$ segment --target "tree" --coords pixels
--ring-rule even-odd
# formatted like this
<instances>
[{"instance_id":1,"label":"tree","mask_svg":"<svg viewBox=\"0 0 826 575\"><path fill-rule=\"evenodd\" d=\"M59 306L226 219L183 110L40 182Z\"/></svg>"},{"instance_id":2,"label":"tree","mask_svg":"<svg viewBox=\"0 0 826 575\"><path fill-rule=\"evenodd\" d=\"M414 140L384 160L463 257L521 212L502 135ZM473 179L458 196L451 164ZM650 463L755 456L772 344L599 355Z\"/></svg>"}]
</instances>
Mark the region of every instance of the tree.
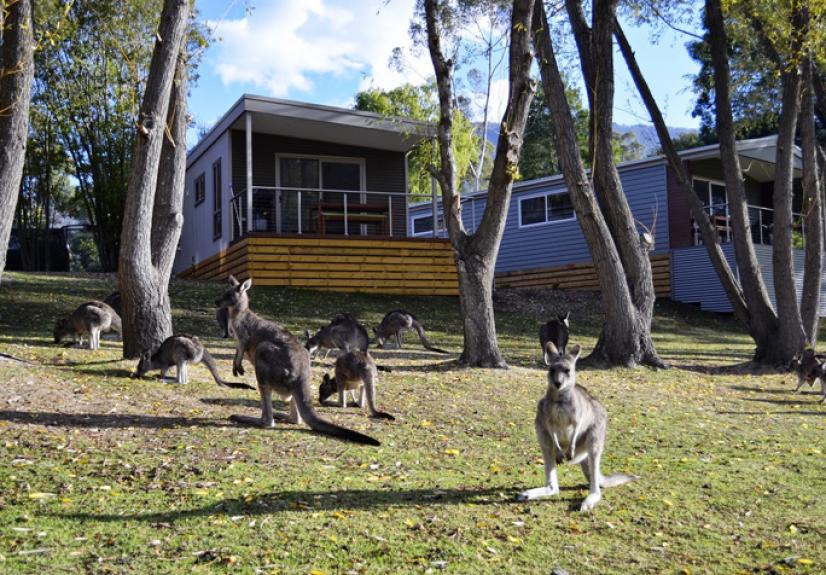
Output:
<instances>
[{"instance_id":1,"label":"tree","mask_svg":"<svg viewBox=\"0 0 826 575\"><path fill-rule=\"evenodd\" d=\"M372 88L356 93L355 109L377 113L390 118L405 118L429 122L436 122L438 112L435 81L418 86L406 84L388 91ZM436 154L436 143L432 141L424 141L412 150L408 157L408 181L410 196L413 201L426 201L432 197L431 186L432 178L428 168ZM472 122L460 110L454 110L453 122L454 126L453 150L460 180L465 181L471 178L470 165L479 148L480 140L474 129Z\"/></svg>"},{"instance_id":2,"label":"tree","mask_svg":"<svg viewBox=\"0 0 826 575\"><path fill-rule=\"evenodd\" d=\"M22 176L27 139L29 108L34 67L33 57L34 41L32 30L32 0L1 0L0 5L0 81L0 282L6 263L6 254Z\"/></svg>"},{"instance_id":3,"label":"tree","mask_svg":"<svg viewBox=\"0 0 826 575\"><path fill-rule=\"evenodd\" d=\"M186 152L186 99L187 91L186 46L189 9L189 0L165 0L137 124L131 173L127 192L119 261L119 282L123 303L124 358L134 358L144 351L156 349L172 332L172 326L168 287L175 250L183 222L182 209Z\"/></svg>"},{"instance_id":4,"label":"tree","mask_svg":"<svg viewBox=\"0 0 826 575\"><path fill-rule=\"evenodd\" d=\"M497 344L492 298L495 263L505 224L513 181L518 172L518 163L524 129L535 86L530 75L532 58L531 45L533 0L514 0L511 13L508 60L509 86L507 106L502 119L484 212L478 228L471 234L465 229L461 219L456 160L453 150L453 120L454 116L453 61L445 56L444 46L462 6L436 0L425 0L423 5L427 44L436 75L439 104L438 140L440 165L431 167L431 172L441 186L443 211L459 277L460 304L464 334L464 346L460 361L467 365L481 367L507 367Z\"/></svg>"},{"instance_id":5,"label":"tree","mask_svg":"<svg viewBox=\"0 0 826 575\"><path fill-rule=\"evenodd\" d=\"M592 24L588 25L583 7L579 0L568 0L566 7L579 54L591 112L589 141L590 155L593 159L592 178L588 176L576 136L576 131L566 97L565 84L558 64L544 4L536 2L534 18L537 30L534 43L544 91L550 108L556 111L552 122L557 152L573 206L590 251L598 277L606 320L597 345L588 360L595 363L632 366L640 363L657 366L665 366L657 354L650 334L655 295L648 252L653 248L654 239L647 231L639 233L622 189L614 160L612 140L612 119L614 84L612 42L616 4L615 0L596 0L592 8Z\"/></svg>"}]
</instances>

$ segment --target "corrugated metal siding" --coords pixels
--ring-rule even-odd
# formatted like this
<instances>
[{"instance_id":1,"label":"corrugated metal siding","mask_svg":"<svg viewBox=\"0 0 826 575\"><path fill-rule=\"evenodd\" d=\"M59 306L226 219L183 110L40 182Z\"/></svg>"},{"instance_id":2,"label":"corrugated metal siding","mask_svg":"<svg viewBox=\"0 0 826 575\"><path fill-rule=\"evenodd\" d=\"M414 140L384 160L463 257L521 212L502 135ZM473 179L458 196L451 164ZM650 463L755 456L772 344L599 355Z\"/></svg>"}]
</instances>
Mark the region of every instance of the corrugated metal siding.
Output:
<instances>
[{"instance_id":1,"label":"corrugated metal siding","mask_svg":"<svg viewBox=\"0 0 826 575\"><path fill-rule=\"evenodd\" d=\"M672 291L674 300L689 303L698 303L704 311L731 312L732 308L708 257L705 246L695 246L686 248L672 250ZM775 297L771 246L755 245L755 251L772 305L777 305ZM805 251L794 249L793 253L795 276L795 286L797 293L801 292L805 265ZM731 267L736 271L733 244L723 244L722 248ZM821 289L820 315L826 318L826 282L822 282Z\"/></svg>"},{"instance_id":2,"label":"corrugated metal siding","mask_svg":"<svg viewBox=\"0 0 826 575\"><path fill-rule=\"evenodd\" d=\"M253 186L275 186L275 153L327 156L336 156L365 159L366 187L368 191L405 193L405 162L403 153L288 137L257 133L253 133L252 143L253 157ZM237 130L231 130L232 152L232 186L236 193L246 188L246 157L245 132ZM393 235L405 236L407 232L406 198L400 196L393 199Z\"/></svg>"},{"instance_id":3,"label":"corrugated metal siding","mask_svg":"<svg viewBox=\"0 0 826 575\"><path fill-rule=\"evenodd\" d=\"M688 198L681 188L676 176L671 168L667 166L668 210L668 216L670 236L670 248L677 248L688 247L693 245L693 228L692 223L693 219L691 213Z\"/></svg>"}]
</instances>

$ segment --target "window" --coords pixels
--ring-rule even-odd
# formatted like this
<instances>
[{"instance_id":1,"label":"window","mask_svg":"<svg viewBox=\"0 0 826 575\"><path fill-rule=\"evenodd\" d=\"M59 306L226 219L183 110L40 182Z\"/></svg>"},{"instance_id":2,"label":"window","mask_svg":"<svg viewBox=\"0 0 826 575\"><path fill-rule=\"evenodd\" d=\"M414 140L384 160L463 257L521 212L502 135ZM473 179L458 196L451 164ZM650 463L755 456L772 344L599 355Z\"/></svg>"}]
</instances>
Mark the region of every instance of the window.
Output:
<instances>
[{"instance_id":1,"label":"window","mask_svg":"<svg viewBox=\"0 0 826 575\"><path fill-rule=\"evenodd\" d=\"M431 235L433 231L433 220L432 213L428 213L430 214L413 216L412 221L412 235ZM445 224L441 213L438 213L437 220L440 232L445 230Z\"/></svg>"},{"instance_id":2,"label":"window","mask_svg":"<svg viewBox=\"0 0 826 575\"><path fill-rule=\"evenodd\" d=\"M212 182L214 199L213 204L213 239L217 239L221 237L222 233L222 185L221 162L220 158L212 164Z\"/></svg>"},{"instance_id":3,"label":"window","mask_svg":"<svg viewBox=\"0 0 826 575\"><path fill-rule=\"evenodd\" d=\"M203 172L195 179L194 184L195 206L201 204L205 199L205 174Z\"/></svg>"},{"instance_id":4,"label":"window","mask_svg":"<svg viewBox=\"0 0 826 575\"><path fill-rule=\"evenodd\" d=\"M726 189L724 184L710 181L702 179L694 178L693 185L695 192L708 210L710 215L725 215L727 206Z\"/></svg>"},{"instance_id":5,"label":"window","mask_svg":"<svg viewBox=\"0 0 826 575\"><path fill-rule=\"evenodd\" d=\"M523 227L573 219L575 217L569 193L565 192L554 193L538 195L520 199L519 206L519 226Z\"/></svg>"}]
</instances>

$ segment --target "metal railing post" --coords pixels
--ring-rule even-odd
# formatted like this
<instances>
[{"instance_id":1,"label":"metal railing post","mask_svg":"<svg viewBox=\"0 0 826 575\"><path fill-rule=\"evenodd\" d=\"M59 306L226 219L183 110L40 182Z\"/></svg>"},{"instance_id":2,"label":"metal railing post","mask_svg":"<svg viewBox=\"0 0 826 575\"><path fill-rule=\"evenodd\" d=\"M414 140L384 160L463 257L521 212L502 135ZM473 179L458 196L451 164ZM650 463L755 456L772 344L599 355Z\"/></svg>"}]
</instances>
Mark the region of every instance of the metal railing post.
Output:
<instances>
[{"instance_id":1,"label":"metal railing post","mask_svg":"<svg viewBox=\"0 0 826 575\"><path fill-rule=\"evenodd\" d=\"M345 236L349 235L348 220L348 203L347 199L348 197L346 193L343 196L344 220L344 234Z\"/></svg>"},{"instance_id":2,"label":"metal railing post","mask_svg":"<svg viewBox=\"0 0 826 575\"><path fill-rule=\"evenodd\" d=\"M301 194L301 190L298 190L297 195L297 233L302 235L302 207Z\"/></svg>"},{"instance_id":3,"label":"metal railing post","mask_svg":"<svg viewBox=\"0 0 826 575\"><path fill-rule=\"evenodd\" d=\"M758 208L758 219L760 244L765 246L763 239L763 224L762 209Z\"/></svg>"},{"instance_id":4,"label":"metal railing post","mask_svg":"<svg viewBox=\"0 0 826 575\"><path fill-rule=\"evenodd\" d=\"M393 225L392 202L392 196L388 193L388 230L389 236L393 236Z\"/></svg>"}]
</instances>

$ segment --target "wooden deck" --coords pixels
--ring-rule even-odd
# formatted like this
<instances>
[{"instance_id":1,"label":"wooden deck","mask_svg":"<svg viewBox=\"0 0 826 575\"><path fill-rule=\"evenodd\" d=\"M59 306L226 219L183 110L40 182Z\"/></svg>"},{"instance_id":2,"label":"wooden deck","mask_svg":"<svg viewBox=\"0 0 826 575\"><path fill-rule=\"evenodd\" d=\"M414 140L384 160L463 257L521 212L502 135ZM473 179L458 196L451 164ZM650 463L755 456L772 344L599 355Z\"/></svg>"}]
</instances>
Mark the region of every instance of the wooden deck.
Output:
<instances>
[{"instance_id":1,"label":"wooden deck","mask_svg":"<svg viewBox=\"0 0 826 575\"><path fill-rule=\"evenodd\" d=\"M497 273L495 281L497 287L529 288L548 288L595 291L599 291L599 283L592 263L588 262L555 267L530 269L510 272ZM657 297L671 297L671 270L669 254L651 256L652 271L655 290Z\"/></svg>"},{"instance_id":2,"label":"wooden deck","mask_svg":"<svg viewBox=\"0 0 826 575\"><path fill-rule=\"evenodd\" d=\"M208 280L223 280L230 274L239 279L253 278L256 285L281 286L330 291L418 295L458 295L458 279L451 248L447 240L410 238L366 238L318 236L278 236L253 234L243 238L222 252L204 260L179 274L182 278Z\"/></svg>"}]
</instances>

